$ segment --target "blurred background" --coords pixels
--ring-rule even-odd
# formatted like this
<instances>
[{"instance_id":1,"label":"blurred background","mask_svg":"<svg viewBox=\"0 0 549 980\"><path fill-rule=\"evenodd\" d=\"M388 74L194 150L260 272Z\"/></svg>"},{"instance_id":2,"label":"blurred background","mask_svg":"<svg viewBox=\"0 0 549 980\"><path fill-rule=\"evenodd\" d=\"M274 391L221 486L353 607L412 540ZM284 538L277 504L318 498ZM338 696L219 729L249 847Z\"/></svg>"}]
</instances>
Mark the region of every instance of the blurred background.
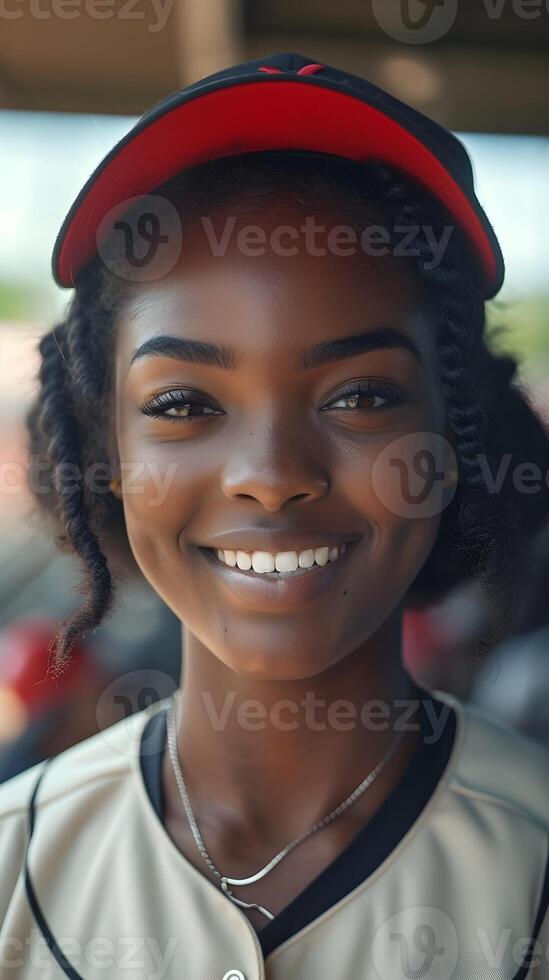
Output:
<instances>
[{"instance_id":1,"label":"blurred background","mask_svg":"<svg viewBox=\"0 0 549 980\"><path fill-rule=\"evenodd\" d=\"M3 0L0 16L0 469L0 781L89 735L126 714L170 693L180 678L180 624L142 579L129 582L116 613L74 652L74 665L57 684L46 678L47 649L56 621L77 604L77 569L71 557L58 552L42 528L24 484L26 445L22 419L36 388L37 340L63 313L71 293L54 285L49 266L54 238L74 197L100 160L146 110L175 89L229 64L281 51L296 51L367 77L457 133L472 155L478 196L493 224L506 260L508 278L499 296L488 304L489 323L501 325L497 346L521 358L520 380L544 420L549 424L549 14L547 4L466 0L447 4L446 21L433 37L403 26L401 0L278 1L240 0ZM549 745L549 625L549 538L535 542L524 573L529 594L519 635L506 637L478 670L473 653L475 640L489 624L475 588L461 589L437 607L407 616L404 640L407 666L422 684L456 693ZM408 17L418 22L437 4L408 0Z\"/></svg>"}]
</instances>

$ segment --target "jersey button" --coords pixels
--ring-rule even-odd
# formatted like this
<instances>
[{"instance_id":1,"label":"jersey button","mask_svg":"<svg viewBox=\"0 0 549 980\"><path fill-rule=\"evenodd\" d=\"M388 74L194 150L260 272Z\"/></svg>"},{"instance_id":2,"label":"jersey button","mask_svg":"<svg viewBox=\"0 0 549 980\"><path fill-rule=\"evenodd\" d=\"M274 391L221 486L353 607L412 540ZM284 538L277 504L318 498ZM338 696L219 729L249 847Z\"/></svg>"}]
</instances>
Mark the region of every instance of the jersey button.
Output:
<instances>
[{"instance_id":1,"label":"jersey button","mask_svg":"<svg viewBox=\"0 0 549 980\"><path fill-rule=\"evenodd\" d=\"M221 980L247 980L243 972L237 969L232 969L227 971Z\"/></svg>"}]
</instances>

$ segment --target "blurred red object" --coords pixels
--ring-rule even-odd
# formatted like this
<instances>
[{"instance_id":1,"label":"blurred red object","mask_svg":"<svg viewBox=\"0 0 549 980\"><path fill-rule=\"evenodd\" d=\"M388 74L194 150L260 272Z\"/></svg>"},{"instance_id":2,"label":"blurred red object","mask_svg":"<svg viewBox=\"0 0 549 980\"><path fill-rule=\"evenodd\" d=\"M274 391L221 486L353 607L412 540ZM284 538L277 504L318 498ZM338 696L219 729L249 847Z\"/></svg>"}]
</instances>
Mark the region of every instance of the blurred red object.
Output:
<instances>
[{"instance_id":1,"label":"blurred red object","mask_svg":"<svg viewBox=\"0 0 549 980\"><path fill-rule=\"evenodd\" d=\"M414 608L406 608L403 620L403 661L413 674L420 674L429 668L432 663L444 650L448 637L448 627L438 619L431 608L418 609Z\"/></svg>"},{"instance_id":2,"label":"blurred red object","mask_svg":"<svg viewBox=\"0 0 549 980\"><path fill-rule=\"evenodd\" d=\"M15 738L45 711L68 700L75 694L97 684L104 672L85 646L78 643L74 646L69 664L62 675L55 679L47 673L50 645L54 635L54 623L46 619L17 620L0 630L0 742L10 741Z\"/></svg>"}]
</instances>

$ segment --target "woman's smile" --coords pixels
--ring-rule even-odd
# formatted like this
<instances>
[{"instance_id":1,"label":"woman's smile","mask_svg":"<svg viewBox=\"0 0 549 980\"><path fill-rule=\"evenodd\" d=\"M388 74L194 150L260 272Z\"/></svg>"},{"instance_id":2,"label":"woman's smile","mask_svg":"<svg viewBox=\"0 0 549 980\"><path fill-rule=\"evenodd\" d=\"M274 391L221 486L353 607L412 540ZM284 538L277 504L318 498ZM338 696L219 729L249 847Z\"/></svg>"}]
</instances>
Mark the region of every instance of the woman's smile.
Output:
<instances>
[{"instance_id":1,"label":"woman's smile","mask_svg":"<svg viewBox=\"0 0 549 980\"><path fill-rule=\"evenodd\" d=\"M324 566L330 561L336 561L345 551L345 544L333 547L323 546L301 550L279 551L255 550L251 552L240 549L236 551L218 548L214 552L219 560L230 567L237 567L241 570L247 571L251 570L255 574L268 574L272 573L283 576L288 576L304 574L316 566Z\"/></svg>"},{"instance_id":2,"label":"woman's smile","mask_svg":"<svg viewBox=\"0 0 549 980\"><path fill-rule=\"evenodd\" d=\"M348 562L359 541L355 540L332 550L336 555L322 564L314 563L309 567L286 572L256 572L253 568L243 569L218 558L217 550L199 547L199 551L224 587L238 599L255 608L270 611L283 611L321 597L328 590L341 582L341 578L348 569ZM270 556L268 552L256 552L257 555Z\"/></svg>"}]
</instances>

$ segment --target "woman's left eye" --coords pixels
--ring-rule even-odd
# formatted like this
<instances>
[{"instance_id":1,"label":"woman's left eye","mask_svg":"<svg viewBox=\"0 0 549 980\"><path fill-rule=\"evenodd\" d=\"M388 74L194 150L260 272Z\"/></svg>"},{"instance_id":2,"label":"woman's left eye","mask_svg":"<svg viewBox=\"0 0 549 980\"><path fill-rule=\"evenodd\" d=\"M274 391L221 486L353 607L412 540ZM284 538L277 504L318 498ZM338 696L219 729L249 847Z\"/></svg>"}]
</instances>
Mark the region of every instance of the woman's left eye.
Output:
<instances>
[{"instance_id":1,"label":"woman's left eye","mask_svg":"<svg viewBox=\"0 0 549 980\"><path fill-rule=\"evenodd\" d=\"M224 414L203 397L199 397L196 393L188 392L179 389L165 392L156 395L140 407L140 411L144 414L156 418L163 418L173 421L194 421L208 416ZM204 409L204 412L195 412L196 409Z\"/></svg>"},{"instance_id":2,"label":"woman's left eye","mask_svg":"<svg viewBox=\"0 0 549 980\"><path fill-rule=\"evenodd\" d=\"M323 411L341 408L345 410L358 410L363 413L376 412L386 409L406 401L406 393L400 385L385 381L376 381L372 379L368 381L351 382L341 390L337 399L324 406ZM366 399L372 403L369 407L359 408L360 402Z\"/></svg>"}]
</instances>

